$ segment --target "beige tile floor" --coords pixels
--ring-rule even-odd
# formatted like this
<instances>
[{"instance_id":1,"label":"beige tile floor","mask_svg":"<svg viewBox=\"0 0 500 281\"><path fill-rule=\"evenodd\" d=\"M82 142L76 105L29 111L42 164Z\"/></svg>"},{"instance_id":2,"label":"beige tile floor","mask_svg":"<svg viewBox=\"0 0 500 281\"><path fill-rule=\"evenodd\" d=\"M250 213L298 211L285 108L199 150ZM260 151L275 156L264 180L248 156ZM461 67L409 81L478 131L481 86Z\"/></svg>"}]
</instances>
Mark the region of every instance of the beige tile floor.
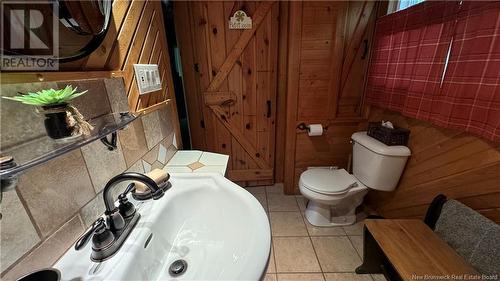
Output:
<instances>
[{"instance_id":1,"label":"beige tile floor","mask_svg":"<svg viewBox=\"0 0 500 281\"><path fill-rule=\"evenodd\" d=\"M386 279L381 275L358 275L354 273L355 268L361 264L363 247L362 239L363 221L347 227L316 227L308 223L304 216L306 201L303 196L284 195L280 183L273 186L246 188L262 205L268 214L271 226L272 238L271 256L266 276L264 281L382 281Z\"/></svg>"}]
</instances>

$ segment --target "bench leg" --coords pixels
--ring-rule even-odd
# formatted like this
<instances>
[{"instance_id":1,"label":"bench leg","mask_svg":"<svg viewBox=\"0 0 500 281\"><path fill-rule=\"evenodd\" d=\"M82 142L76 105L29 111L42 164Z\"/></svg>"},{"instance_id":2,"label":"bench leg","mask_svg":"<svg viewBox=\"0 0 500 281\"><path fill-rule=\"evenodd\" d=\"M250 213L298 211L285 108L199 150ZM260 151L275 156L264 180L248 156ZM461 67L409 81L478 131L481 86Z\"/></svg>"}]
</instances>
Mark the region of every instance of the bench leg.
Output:
<instances>
[{"instance_id":1,"label":"bench leg","mask_svg":"<svg viewBox=\"0 0 500 281\"><path fill-rule=\"evenodd\" d=\"M364 251L363 249L363 262L360 266L356 268L355 272L358 274L374 274L383 273L382 267L384 263L385 258L384 254L375 240L365 225L364 229L363 242Z\"/></svg>"}]
</instances>

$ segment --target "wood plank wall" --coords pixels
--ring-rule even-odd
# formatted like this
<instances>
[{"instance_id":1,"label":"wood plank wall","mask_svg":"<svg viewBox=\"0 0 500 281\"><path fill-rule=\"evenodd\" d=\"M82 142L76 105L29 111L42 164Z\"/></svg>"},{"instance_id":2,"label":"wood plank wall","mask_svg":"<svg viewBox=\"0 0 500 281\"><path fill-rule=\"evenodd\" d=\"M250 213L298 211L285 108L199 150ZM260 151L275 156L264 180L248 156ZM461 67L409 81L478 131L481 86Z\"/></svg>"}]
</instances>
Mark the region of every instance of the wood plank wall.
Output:
<instances>
[{"instance_id":1,"label":"wood plank wall","mask_svg":"<svg viewBox=\"0 0 500 281\"><path fill-rule=\"evenodd\" d=\"M287 115L284 174L285 192L289 194L298 193L298 177L308 166L337 166L346 168L351 151L350 136L359 129L359 124L363 121L362 112L362 98L365 81L365 76L369 55L369 51L376 15L377 2L369 1L333 1L329 2L290 2L288 60ZM319 137L309 137L306 132L295 129L302 122L308 124L319 123L328 128L324 135Z\"/></svg>"},{"instance_id":2,"label":"wood plank wall","mask_svg":"<svg viewBox=\"0 0 500 281\"><path fill-rule=\"evenodd\" d=\"M390 218L423 218L429 204L435 196L441 193L450 198L454 198L474 209L500 224L500 145L489 142L475 136L458 131L441 128L426 122L403 116L398 113L372 107L369 116L370 121L390 120L400 126L409 128L411 132L409 146L412 153L398 187L393 193L370 191L366 202L379 213L383 216Z\"/></svg>"},{"instance_id":3,"label":"wood plank wall","mask_svg":"<svg viewBox=\"0 0 500 281\"><path fill-rule=\"evenodd\" d=\"M157 0L119 0L113 2L112 11L113 15L109 30L101 46L89 56L77 61L60 65L61 71L94 71L99 70L122 71L129 101L129 107L131 111L151 110L160 105L164 105L167 99L172 99L172 108L175 113L175 121L177 117L171 72L161 2ZM139 96L133 68L135 63L148 64L158 64L162 83L162 90Z\"/></svg>"}]
</instances>

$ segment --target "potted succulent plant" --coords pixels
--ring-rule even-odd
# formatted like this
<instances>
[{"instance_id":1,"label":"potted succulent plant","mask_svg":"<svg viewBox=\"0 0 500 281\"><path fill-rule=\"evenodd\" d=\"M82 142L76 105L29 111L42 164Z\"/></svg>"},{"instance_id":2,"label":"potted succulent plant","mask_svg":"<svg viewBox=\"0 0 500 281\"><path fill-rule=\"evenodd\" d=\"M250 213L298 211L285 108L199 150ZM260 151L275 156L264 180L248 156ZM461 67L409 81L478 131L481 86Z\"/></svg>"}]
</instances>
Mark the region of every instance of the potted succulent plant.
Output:
<instances>
[{"instance_id":1,"label":"potted succulent plant","mask_svg":"<svg viewBox=\"0 0 500 281\"><path fill-rule=\"evenodd\" d=\"M88 135L93 128L84 118L76 108L68 103L70 101L86 93L88 91L77 92L77 88L68 85L63 89L54 90L54 89L43 90L33 93L22 94L14 97L2 97L6 99L15 101L41 108L38 112L44 114L45 118L44 123L48 136L54 139L62 139L76 137L82 135Z\"/></svg>"}]
</instances>

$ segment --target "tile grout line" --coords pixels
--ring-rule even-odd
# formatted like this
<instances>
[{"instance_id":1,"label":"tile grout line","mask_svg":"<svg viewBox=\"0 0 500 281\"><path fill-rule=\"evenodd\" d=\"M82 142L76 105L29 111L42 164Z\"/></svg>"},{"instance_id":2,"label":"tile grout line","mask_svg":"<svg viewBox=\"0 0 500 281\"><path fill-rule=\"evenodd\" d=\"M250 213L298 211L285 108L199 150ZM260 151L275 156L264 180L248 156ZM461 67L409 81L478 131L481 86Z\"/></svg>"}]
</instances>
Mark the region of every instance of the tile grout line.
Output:
<instances>
[{"instance_id":1,"label":"tile grout line","mask_svg":"<svg viewBox=\"0 0 500 281\"><path fill-rule=\"evenodd\" d=\"M269 203L267 191L267 187L264 187L264 194L266 198L266 207L268 215L269 224L271 232L271 249L273 257L274 267L274 273L276 276L276 281L278 278L277 273L278 269L277 271L276 255L274 249L274 237L272 233L272 231L269 210ZM267 267L266 269L266 275L267 273ZM268 266L269 268L269 265Z\"/></svg>"},{"instance_id":2,"label":"tile grout line","mask_svg":"<svg viewBox=\"0 0 500 281\"><path fill-rule=\"evenodd\" d=\"M269 273L272 274L288 274L292 275L297 274L323 274L323 272L315 271L303 271L291 272L287 271L289 272L285 272ZM327 272L330 273L350 273L348 272Z\"/></svg>"},{"instance_id":3,"label":"tile grout line","mask_svg":"<svg viewBox=\"0 0 500 281\"><path fill-rule=\"evenodd\" d=\"M309 239L311 243L313 250L319 266L322 273L324 272L319 258L312 239L309 235Z\"/></svg>"},{"instance_id":4,"label":"tile grout line","mask_svg":"<svg viewBox=\"0 0 500 281\"><path fill-rule=\"evenodd\" d=\"M94 192L94 196L86 203L80 208L82 208L97 196L98 193L94 181L90 175L90 171L89 170L87 161L84 156L84 154L80 147L79 149L78 149L84 164L87 175L92 186ZM126 162L125 165L126 167Z\"/></svg>"},{"instance_id":5,"label":"tile grout line","mask_svg":"<svg viewBox=\"0 0 500 281\"><path fill-rule=\"evenodd\" d=\"M320 261L312 239L310 235L309 230L307 228L307 223L305 221L304 215L303 217L301 213L300 216L304 225L305 228L306 226L306 232L308 233L308 237L312 247L314 253L320 269L321 271L321 273L323 273L323 269ZM295 197L295 201L298 206L297 201Z\"/></svg>"},{"instance_id":6,"label":"tile grout line","mask_svg":"<svg viewBox=\"0 0 500 281\"><path fill-rule=\"evenodd\" d=\"M17 183L14 189L18 198L26 213L40 241L38 242L42 242L44 239L44 237L41 230L37 224L32 212L29 208L28 204L22 195L22 193L19 189L18 184L20 183Z\"/></svg>"},{"instance_id":7,"label":"tile grout line","mask_svg":"<svg viewBox=\"0 0 500 281\"><path fill-rule=\"evenodd\" d=\"M328 274L335 273L335 274L342 273L340 274L345 273L343 274L347 273L351 273L356 274L355 271L326 271L322 273Z\"/></svg>"},{"instance_id":8,"label":"tile grout line","mask_svg":"<svg viewBox=\"0 0 500 281\"><path fill-rule=\"evenodd\" d=\"M346 237L346 235L316 235L312 236L308 235L295 235L297 236L289 235L282 235L284 236L279 235L275 235L272 237L281 238L296 238L300 237L305 238L303 237L320 238L333 238Z\"/></svg>"},{"instance_id":9,"label":"tile grout line","mask_svg":"<svg viewBox=\"0 0 500 281\"><path fill-rule=\"evenodd\" d=\"M299 205L299 208L300 215L302 219L304 224L305 224L306 230L308 234L309 237L311 237L311 233L308 226L308 222L306 222L305 214L305 210L300 210L300 205L298 204L297 199L297 197L295 197L297 204L298 205ZM306 206L307 208L307 203ZM312 239L311 242L312 244ZM319 258L318 261L319 263Z\"/></svg>"},{"instance_id":10,"label":"tile grout line","mask_svg":"<svg viewBox=\"0 0 500 281\"><path fill-rule=\"evenodd\" d=\"M295 210L293 211L286 211L280 210L278 211L267 211L270 212L289 212L287 213L294 212L300 212Z\"/></svg>"},{"instance_id":11,"label":"tile grout line","mask_svg":"<svg viewBox=\"0 0 500 281\"><path fill-rule=\"evenodd\" d=\"M269 274L322 274L341 273L352 273L356 274L355 271L327 271L323 272L315 271L298 271L294 272L286 271L282 271L284 272L268 273ZM358 274L359 275L363 276L364 275ZM367 274L365 275L369 275L371 274Z\"/></svg>"},{"instance_id":12,"label":"tile grout line","mask_svg":"<svg viewBox=\"0 0 500 281\"><path fill-rule=\"evenodd\" d=\"M354 243L351 238L351 236L347 235L349 241L351 245L354 249L358 256L358 258L359 256L362 262L363 258L363 256L362 258L361 253L359 253L357 248L355 247ZM352 235L355 236L360 236L358 235Z\"/></svg>"},{"instance_id":13,"label":"tile grout line","mask_svg":"<svg viewBox=\"0 0 500 281\"><path fill-rule=\"evenodd\" d=\"M74 242L71 243L63 252L58 255L57 259L51 264L51 268L52 267L65 255L68 250L72 248L75 243L79 239L80 236L76 237L77 240ZM82 217L78 212L76 215L71 218L68 222L72 220L72 219L76 217L79 221L81 226L84 230L84 233L86 229L87 229L85 224L83 221ZM63 227L59 228L60 229Z\"/></svg>"}]
</instances>

